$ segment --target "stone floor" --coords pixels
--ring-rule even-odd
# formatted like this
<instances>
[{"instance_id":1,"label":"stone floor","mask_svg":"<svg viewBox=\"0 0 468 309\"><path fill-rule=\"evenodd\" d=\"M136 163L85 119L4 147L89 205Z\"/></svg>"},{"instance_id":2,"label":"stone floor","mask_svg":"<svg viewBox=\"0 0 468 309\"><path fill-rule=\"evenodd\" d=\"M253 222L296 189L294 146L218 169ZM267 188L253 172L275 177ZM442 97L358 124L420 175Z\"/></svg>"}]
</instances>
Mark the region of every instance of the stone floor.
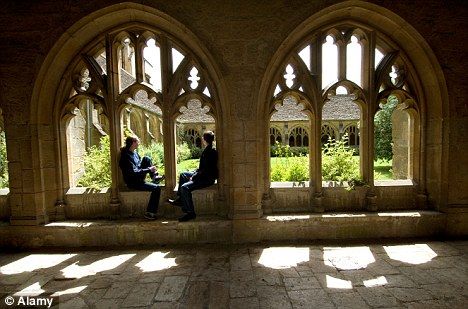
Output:
<instances>
[{"instance_id":1,"label":"stone floor","mask_svg":"<svg viewBox=\"0 0 468 309\"><path fill-rule=\"evenodd\" d=\"M41 309L50 306L56 308L119 308L130 307L153 308L372 308L468 308L467 267L468 241L448 241L400 240L400 242L304 244L264 244L236 246L163 247L152 249L87 250L82 252L74 249L32 251L0 254L0 284L1 308L11 301L16 305L34 305Z\"/></svg>"}]
</instances>

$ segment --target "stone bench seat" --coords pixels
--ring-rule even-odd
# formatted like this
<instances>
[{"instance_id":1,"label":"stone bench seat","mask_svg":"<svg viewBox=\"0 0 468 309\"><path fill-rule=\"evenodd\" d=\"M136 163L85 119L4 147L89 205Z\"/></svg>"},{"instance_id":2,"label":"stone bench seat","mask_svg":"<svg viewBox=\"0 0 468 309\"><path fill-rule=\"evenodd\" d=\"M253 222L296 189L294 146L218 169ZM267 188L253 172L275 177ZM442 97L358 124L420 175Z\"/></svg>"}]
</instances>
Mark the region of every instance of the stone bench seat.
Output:
<instances>
[{"instance_id":1,"label":"stone bench seat","mask_svg":"<svg viewBox=\"0 0 468 309\"><path fill-rule=\"evenodd\" d=\"M216 243L221 244L279 241L305 241L347 239L371 239L390 238L435 237L443 236L448 218L447 214L434 211L416 211L340 213L267 215L257 219L241 220L232 220L211 215L199 215L195 220L181 223L174 218L163 217L151 222L142 218L111 220L70 220L55 222L40 226L0 226L0 246L38 247L45 246L67 247L114 246L156 246L160 245Z\"/></svg>"},{"instance_id":2,"label":"stone bench seat","mask_svg":"<svg viewBox=\"0 0 468 309\"><path fill-rule=\"evenodd\" d=\"M121 215L125 216L134 217L142 216L146 210L147 204L150 194L150 192L131 190L121 190L119 196L122 206L122 210ZM193 200L195 207L196 213L200 215L216 215L218 212L218 188L217 183L209 187L193 191L192 194ZM161 196L159 213L166 215L177 215L182 214L178 207L174 207L168 203L162 193ZM177 187L173 191L172 197L176 197Z\"/></svg>"}]
</instances>

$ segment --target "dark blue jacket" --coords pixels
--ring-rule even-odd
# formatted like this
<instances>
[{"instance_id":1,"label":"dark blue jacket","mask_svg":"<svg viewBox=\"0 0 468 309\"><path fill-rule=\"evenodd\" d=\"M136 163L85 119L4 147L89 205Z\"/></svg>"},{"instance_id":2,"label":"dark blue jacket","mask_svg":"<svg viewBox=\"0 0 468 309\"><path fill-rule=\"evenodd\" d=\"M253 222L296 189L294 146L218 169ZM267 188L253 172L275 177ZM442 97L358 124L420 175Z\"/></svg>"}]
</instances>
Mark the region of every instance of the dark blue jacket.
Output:
<instances>
[{"instance_id":1,"label":"dark blue jacket","mask_svg":"<svg viewBox=\"0 0 468 309\"><path fill-rule=\"evenodd\" d=\"M211 147L213 145L208 145L202 153L200 160L199 167L191 179L195 182L201 181L206 182L210 182L214 183L218 176L218 169L217 165L218 157L217 150Z\"/></svg>"},{"instance_id":2,"label":"dark blue jacket","mask_svg":"<svg viewBox=\"0 0 468 309\"><path fill-rule=\"evenodd\" d=\"M145 182L146 174L150 172L149 168L141 168L141 159L137 152L132 152L126 148L122 148L119 163L123 176L124 180L127 185L136 184L141 184Z\"/></svg>"}]
</instances>

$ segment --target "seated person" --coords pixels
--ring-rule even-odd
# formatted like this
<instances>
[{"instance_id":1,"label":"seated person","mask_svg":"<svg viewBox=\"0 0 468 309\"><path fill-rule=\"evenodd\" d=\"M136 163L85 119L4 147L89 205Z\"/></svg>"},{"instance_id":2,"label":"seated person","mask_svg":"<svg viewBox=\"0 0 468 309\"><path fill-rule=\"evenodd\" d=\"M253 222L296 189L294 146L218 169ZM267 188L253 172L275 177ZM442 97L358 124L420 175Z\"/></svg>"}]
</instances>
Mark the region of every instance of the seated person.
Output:
<instances>
[{"instance_id":1,"label":"seated person","mask_svg":"<svg viewBox=\"0 0 468 309\"><path fill-rule=\"evenodd\" d=\"M123 176L125 182L128 188L141 191L150 191L151 195L148 203L146 212L144 216L146 219L153 220L157 218L156 214L158 209L161 189L158 184L165 176L158 176L157 168L152 163L150 158L145 156L141 160L136 150L138 148L140 141L138 137L134 136L128 136L125 141L125 147L121 148L120 160L119 163ZM147 174L149 174L153 183L146 182L145 179Z\"/></svg>"},{"instance_id":2,"label":"seated person","mask_svg":"<svg viewBox=\"0 0 468 309\"><path fill-rule=\"evenodd\" d=\"M196 218L192 197L192 191L213 185L218 176L218 170L217 165L218 155L216 149L213 148L213 143L215 136L212 131L206 131L203 135L203 144L206 146L202 153L199 164L199 168L193 172L182 172L179 177L179 185L176 199L168 199L169 203L178 206L180 206L185 214L177 220L180 222L185 222Z\"/></svg>"}]
</instances>

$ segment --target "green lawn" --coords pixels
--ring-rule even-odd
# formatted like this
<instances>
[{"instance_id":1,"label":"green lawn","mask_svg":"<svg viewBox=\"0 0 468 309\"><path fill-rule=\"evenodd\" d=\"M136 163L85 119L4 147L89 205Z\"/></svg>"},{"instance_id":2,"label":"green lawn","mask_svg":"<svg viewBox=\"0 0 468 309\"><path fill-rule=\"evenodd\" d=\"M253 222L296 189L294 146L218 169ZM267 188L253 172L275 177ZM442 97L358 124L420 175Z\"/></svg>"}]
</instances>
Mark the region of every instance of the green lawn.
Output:
<instances>
[{"instance_id":1,"label":"green lawn","mask_svg":"<svg viewBox=\"0 0 468 309\"><path fill-rule=\"evenodd\" d=\"M199 164L199 159L191 159L180 162L176 167L177 173L178 176L181 172L188 171L192 171L198 168Z\"/></svg>"},{"instance_id":2,"label":"green lawn","mask_svg":"<svg viewBox=\"0 0 468 309\"><path fill-rule=\"evenodd\" d=\"M374 179L377 180L392 180L393 178L393 174L391 170L392 168L392 161L380 160L381 159L374 161Z\"/></svg>"},{"instance_id":3,"label":"green lawn","mask_svg":"<svg viewBox=\"0 0 468 309\"><path fill-rule=\"evenodd\" d=\"M392 171L391 173L392 164L391 160L389 161L382 160L374 161L374 178L377 180L391 180L393 176ZM177 166L177 174L183 171L191 171L197 169L199 163L199 159L191 159L180 162ZM270 162L271 166L279 165L284 162L285 158L272 157ZM297 159L302 161L303 164L308 166L308 157L302 157ZM358 161L360 157L354 156L353 158Z\"/></svg>"}]
</instances>

